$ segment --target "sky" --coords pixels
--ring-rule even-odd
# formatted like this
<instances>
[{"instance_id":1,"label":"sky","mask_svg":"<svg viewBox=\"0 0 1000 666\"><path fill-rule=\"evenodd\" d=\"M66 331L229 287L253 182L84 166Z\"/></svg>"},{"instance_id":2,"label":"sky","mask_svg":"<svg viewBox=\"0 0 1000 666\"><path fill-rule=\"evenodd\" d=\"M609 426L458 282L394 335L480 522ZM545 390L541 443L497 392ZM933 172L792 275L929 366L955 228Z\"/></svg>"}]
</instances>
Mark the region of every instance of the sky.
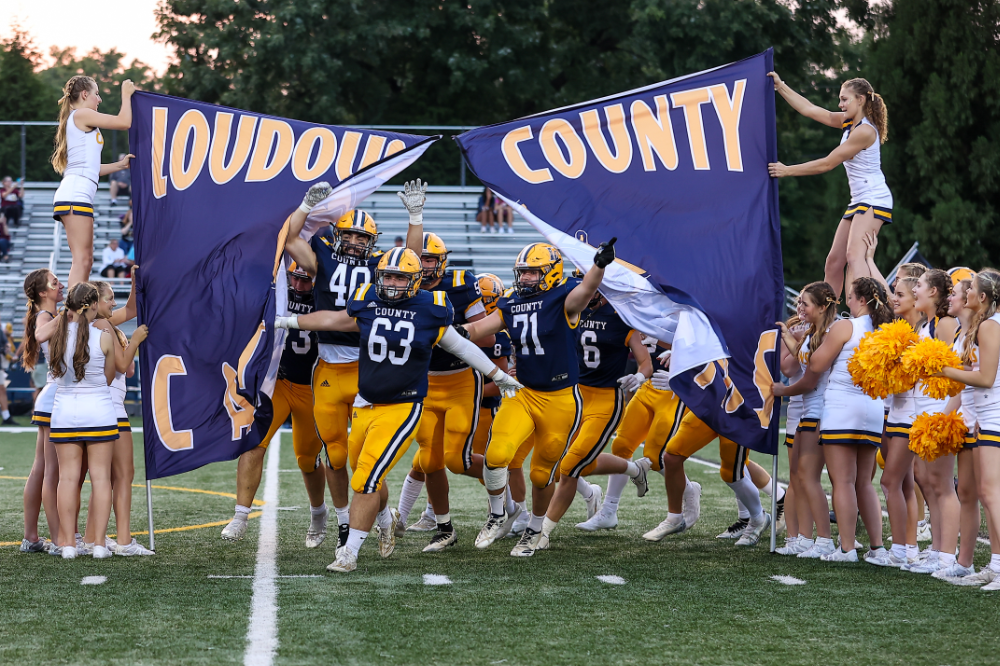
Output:
<instances>
[{"instance_id":1,"label":"sky","mask_svg":"<svg viewBox=\"0 0 1000 666\"><path fill-rule=\"evenodd\" d=\"M0 30L0 36L7 37L13 24L18 23L34 38L35 47L47 58L50 46L75 46L81 55L96 46L103 51L115 48L126 55L126 63L136 58L149 65L156 73L161 73L167 68L169 51L165 45L153 41L151 36L157 29L154 14L157 0L2 0L4 20Z\"/></svg>"}]
</instances>

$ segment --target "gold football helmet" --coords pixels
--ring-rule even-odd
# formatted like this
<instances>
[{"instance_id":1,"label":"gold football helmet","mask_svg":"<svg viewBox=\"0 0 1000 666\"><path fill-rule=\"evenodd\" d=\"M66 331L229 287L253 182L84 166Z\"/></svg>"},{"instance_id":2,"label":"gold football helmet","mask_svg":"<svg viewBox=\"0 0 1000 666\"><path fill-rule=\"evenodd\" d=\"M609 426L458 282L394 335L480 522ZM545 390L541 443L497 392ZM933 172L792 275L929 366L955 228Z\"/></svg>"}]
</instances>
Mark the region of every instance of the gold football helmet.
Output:
<instances>
[{"instance_id":1,"label":"gold football helmet","mask_svg":"<svg viewBox=\"0 0 1000 666\"><path fill-rule=\"evenodd\" d=\"M383 255L376 268L374 279L376 294L383 300L387 302L397 302L411 298L419 291L422 275L422 267L416 253L408 248L394 248ZM385 284L385 278L391 275L404 277L407 281L406 286L389 286Z\"/></svg>"},{"instance_id":2,"label":"gold football helmet","mask_svg":"<svg viewBox=\"0 0 1000 666\"><path fill-rule=\"evenodd\" d=\"M496 275L487 273L483 273L476 276L482 297L482 300L487 316L497 309L497 301L504 293L505 287L501 279Z\"/></svg>"},{"instance_id":3,"label":"gold football helmet","mask_svg":"<svg viewBox=\"0 0 1000 666\"><path fill-rule=\"evenodd\" d=\"M437 264L434 268L423 268L423 279L430 282L443 277L447 264L447 256L450 252L446 247L443 241L437 234L429 232L424 232L421 258L430 258L436 260Z\"/></svg>"},{"instance_id":4,"label":"gold football helmet","mask_svg":"<svg viewBox=\"0 0 1000 666\"><path fill-rule=\"evenodd\" d=\"M367 260L371 255L378 235L377 226L371 215L360 209L347 211L333 226L333 234L335 242L334 251L339 258L349 258ZM351 232L365 238L364 242L348 242L344 237L344 232Z\"/></svg>"},{"instance_id":5,"label":"gold football helmet","mask_svg":"<svg viewBox=\"0 0 1000 666\"><path fill-rule=\"evenodd\" d=\"M519 295L526 296L549 290L559 285L563 280L563 260L557 248L547 243L532 243L527 246L518 254L514 268L514 287ZM524 273L529 271L540 271L540 278L534 283L524 281Z\"/></svg>"},{"instance_id":6,"label":"gold football helmet","mask_svg":"<svg viewBox=\"0 0 1000 666\"><path fill-rule=\"evenodd\" d=\"M976 274L972 269L965 267L955 267L948 270L948 272L952 280L953 285L958 284L961 280L974 278Z\"/></svg>"}]
</instances>

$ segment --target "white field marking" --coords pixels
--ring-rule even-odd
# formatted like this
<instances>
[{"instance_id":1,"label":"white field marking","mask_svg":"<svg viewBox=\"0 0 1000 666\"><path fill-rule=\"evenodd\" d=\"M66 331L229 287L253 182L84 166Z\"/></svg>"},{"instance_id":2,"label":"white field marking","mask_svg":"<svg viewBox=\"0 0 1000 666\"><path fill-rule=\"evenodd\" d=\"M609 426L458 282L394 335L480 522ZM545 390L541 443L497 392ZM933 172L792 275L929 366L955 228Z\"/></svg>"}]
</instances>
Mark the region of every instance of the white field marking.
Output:
<instances>
[{"instance_id":1,"label":"white field marking","mask_svg":"<svg viewBox=\"0 0 1000 666\"><path fill-rule=\"evenodd\" d=\"M106 576L85 576L81 581L81 585L98 585L103 584L107 580Z\"/></svg>"},{"instance_id":2,"label":"white field marking","mask_svg":"<svg viewBox=\"0 0 1000 666\"><path fill-rule=\"evenodd\" d=\"M616 575L600 575L595 578L603 583L617 585L622 585L626 584L626 580L621 577Z\"/></svg>"},{"instance_id":3,"label":"white field marking","mask_svg":"<svg viewBox=\"0 0 1000 666\"><path fill-rule=\"evenodd\" d=\"M212 579L253 579L255 576L247 575L208 575L207 578ZM322 578L325 576L317 575L278 575L274 577L283 579L292 578Z\"/></svg>"},{"instance_id":4,"label":"white field marking","mask_svg":"<svg viewBox=\"0 0 1000 666\"><path fill-rule=\"evenodd\" d=\"M448 576L436 574L424 574L423 577L424 584L433 586L442 585L451 585L452 582Z\"/></svg>"},{"instance_id":5,"label":"white field marking","mask_svg":"<svg viewBox=\"0 0 1000 666\"><path fill-rule=\"evenodd\" d=\"M299 506L292 506L288 507L278 507L277 510L282 511L294 511L299 510L303 507Z\"/></svg>"},{"instance_id":6,"label":"white field marking","mask_svg":"<svg viewBox=\"0 0 1000 666\"><path fill-rule=\"evenodd\" d=\"M772 575L771 579L783 584L792 586L797 585L802 585L806 584L806 581L792 576L784 575Z\"/></svg>"},{"instance_id":7,"label":"white field marking","mask_svg":"<svg viewBox=\"0 0 1000 666\"><path fill-rule=\"evenodd\" d=\"M277 536L278 532L277 519L280 451L282 438L280 430L268 449L263 496L264 504L259 531L258 548L253 584L251 611L246 638L244 666L269 666L273 663L278 644L277 627Z\"/></svg>"}]
</instances>

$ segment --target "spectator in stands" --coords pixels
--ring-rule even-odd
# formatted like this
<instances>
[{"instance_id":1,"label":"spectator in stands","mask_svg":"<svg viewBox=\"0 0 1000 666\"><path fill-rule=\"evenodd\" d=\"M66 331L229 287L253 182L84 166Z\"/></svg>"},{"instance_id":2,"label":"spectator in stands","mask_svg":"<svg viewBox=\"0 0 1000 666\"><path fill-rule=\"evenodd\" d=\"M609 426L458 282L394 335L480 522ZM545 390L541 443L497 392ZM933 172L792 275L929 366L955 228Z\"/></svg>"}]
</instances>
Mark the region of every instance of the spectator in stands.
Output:
<instances>
[{"instance_id":1,"label":"spectator in stands","mask_svg":"<svg viewBox=\"0 0 1000 666\"><path fill-rule=\"evenodd\" d=\"M481 233L488 233L491 229L493 233L498 233L494 227L495 221L495 198L492 192L489 188L485 188L479 199L476 218L481 224Z\"/></svg>"},{"instance_id":2,"label":"spectator in stands","mask_svg":"<svg viewBox=\"0 0 1000 666\"><path fill-rule=\"evenodd\" d=\"M120 242L120 246L126 254L131 250L133 243L133 219L132 202L130 198L129 203L129 207L126 213L120 217L121 237Z\"/></svg>"},{"instance_id":3,"label":"spectator in stands","mask_svg":"<svg viewBox=\"0 0 1000 666\"><path fill-rule=\"evenodd\" d=\"M0 325L0 418L2 418L0 425L15 426L19 425L13 419L9 411L9 405L6 387L8 382L7 379L7 370L11 361L14 357L14 351L13 342L7 330L4 326Z\"/></svg>"},{"instance_id":4,"label":"spectator in stands","mask_svg":"<svg viewBox=\"0 0 1000 666\"><path fill-rule=\"evenodd\" d=\"M109 179L109 186L112 206L117 204L117 196L120 194L126 195L130 197L131 178L130 169L126 168L110 174ZM119 162L123 161L127 155L119 154Z\"/></svg>"},{"instance_id":5,"label":"spectator in stands","mask_svg":"<svg viewBox=\"0 0 1000 666\"><path fill-rule=\"evenodd\" d=\"M498 198L497 201L495 213L500 233L504 233L513 234L513 230L512 226L513 222L513 209L504 201ZM506 231L504 231L503 223L506 221Z\"/></svg>"},{"instance_id":6,"label":"spectator in stands","mask_svg":"<svg viewBox=\"0 0 1000 666\"><path fill-rule=\"evenodd\" d=\"M394 246L397 247L403 247L405 243L403 237L399 236L397 236L394 240Z\"/></svg>"},{"instance_id":7,"label":"spectator in stands","mask_svg":"<svg viewBox=\"0 0 1000 666\"><path fill-rule=\"evenodd\" d=\"M19 226L20 220L23 210L23 205L24 191L22 179L19 179L15 182L9 175L3 178L0 188L0 210L5 216L9 224L13 226Z\"/></svg>"},{"instance_id":8,"label":"spectator in stands","mask_svg":"<svg viewBox=\"0 0 1000 666\"><path fill-rule=\"evenodd\" d=\"M0 262L8 262L10 249L12 245L9 227L8 227L6 218L2 212L0 212Z\"/></svg>"},{"instance_id":9,"label":"spectator in stands","mask_svg":"<svg viewBox=\"0 0 1000 666\"><path fill-rule=\"evenodd\" d=\"M128 270L128 266L124 251L120 248L118 239L112 239L102 253L102 263L103 267L100 274L104 277L126 277Z\"/></svg>"}]
</instances>

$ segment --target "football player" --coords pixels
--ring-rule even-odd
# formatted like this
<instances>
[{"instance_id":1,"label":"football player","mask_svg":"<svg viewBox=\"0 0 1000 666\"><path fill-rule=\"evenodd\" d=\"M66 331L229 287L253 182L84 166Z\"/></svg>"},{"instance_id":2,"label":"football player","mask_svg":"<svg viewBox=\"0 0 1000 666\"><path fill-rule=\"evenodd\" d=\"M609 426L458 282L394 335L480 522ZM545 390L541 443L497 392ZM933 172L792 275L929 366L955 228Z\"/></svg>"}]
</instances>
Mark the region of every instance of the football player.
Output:
<instances>
[{"instance_id":1,"label":"football player","mask_svg":"<svg viewBox=\"0 0 1000 666\"><path fill-rule=\"evenodd\" d=\"M280 317L275 324L280 327L360 333L358 392L353 404L351 430L348 448L352 471L351 486L354 491L350 509L350 529L346 544L338 549L336 560L326 568L331 571L348 572L356 569L358 553L373 524L377 523L380 556L387 557L394 551L398 511L387 508L388 490L383 480L412 443L423 411L422 404L428 390L428 372L433 348L438 344L477 370L492 378L501 390L512 394L522 386L497 367L473 344L464 338L452 327L453 309L445 293L420 291L421 265L418 255L408 248L395 248L382 256L375 270L374 285L361 286L348 303L347 309L320 311L298 317Z\"/></svg>"},{"instance_id":2,"label":"football player","mask_svg":"<svg viewBox=\"0 0 1000 666\"><path fill-rule=\"evenodd\" d=\"M579 322L576 348L579 371L579 391L583 401L583 416L580 426L559 466L561 478L548 508L536 549L546 549L552 532L571 504L580 485L577 480L593 474L625 474L636 485L638 496L642 497L648 489L647 476L652 461L645 457L635 462L602 452L621 422L625 408L626 394L634 392L646 382L654 371L649 352L642 340L642 336L624 322L609 302L599 293L590 301ZM592 517L600 503L600 486L584 482L585 498L595 507L587 513ZM635 374L625 374L630 350L639 366ZM525 549L519 553L530 557L533 551Z\"/></svg>"},{"instance_id":3,"label":"football player","mask_svg":"<svg viewBox=\"0 0 1000 666\"><path fill-rule=\"evenodd\" d=\"M302 204L291 216L285 250L299 265L315 276L315 309L321 311L344 311L350 299L357 289L369 283L379 260L374 248L378 233L375 222L369 214L361 210L349 210L334 224L317 233L308 240L300 237L308 212L333 192L328 183L319 183L310 187ZM328 479L339 526L339 546L346 539L348 528L348 485L347 460L348 426L353 402L358 390L359 335L355 332L323 331L318 334L319 356L312 375L315 418L320 436L325 444L329 468ZM407 247L419 252L422 240L422 212L426 199L426 185L417 180L406 184L399 196L408 212L410 225L407 235Z\"/></svg>"},{"instance_id":4,"label":"football player","mask_svg":"<svg viewBox=\"0 0 1000 666\"><path fill-rule=\"evenodd\" d=\"M513 517L505 506L505 492L508 482L508 466L529 436L534 435L530 474L532 485L532 516L512 555L524 555L536 549L541 535L542 522L554 489L552 485L557 468L582 417L582 403L577 385L578 365L574 352L580 315L594 296L603 278L605 267L614 261L614 239L598 248L593 266L581 280L564 278L562 256L554 246L546 243L531 243L519 253L514 266L514 287L499 300L497 311L480 321L462 326L470 338L479 339L507 328L514 344L518 380L527 387L513 398L503 401L491 428L483 474L490 505L490 515L475 541L478 548L486 548L510 531Z\"/></svg>"},{"instance_id":5,"label":"football player","mask_svg":"<svg viewBox=\"0 0 1000 666\"><path fill-rule=\"evenodd\" d=\"M326 479L320 456L323 444L317 433L313 413L313 398L311 384L312 369L317 357L316 335L307 331L291 331L287 336L279 364L277 379L272 397L273 417L270 429L259 446L240 455L237 470L237 503L234 517L222 531L222 538L231 541L242 540L245 534L252 501L261 481L264 454L273 436L291 413L293 446L297 462L303 477L310 503L311 521L306 536L306 548L316 548L325 540L328 511L324 498ZM313 311L313 281L308 272L293 262L288 268L288 310L296 314L307 314Z\"/></svg>"}]
</instances>

